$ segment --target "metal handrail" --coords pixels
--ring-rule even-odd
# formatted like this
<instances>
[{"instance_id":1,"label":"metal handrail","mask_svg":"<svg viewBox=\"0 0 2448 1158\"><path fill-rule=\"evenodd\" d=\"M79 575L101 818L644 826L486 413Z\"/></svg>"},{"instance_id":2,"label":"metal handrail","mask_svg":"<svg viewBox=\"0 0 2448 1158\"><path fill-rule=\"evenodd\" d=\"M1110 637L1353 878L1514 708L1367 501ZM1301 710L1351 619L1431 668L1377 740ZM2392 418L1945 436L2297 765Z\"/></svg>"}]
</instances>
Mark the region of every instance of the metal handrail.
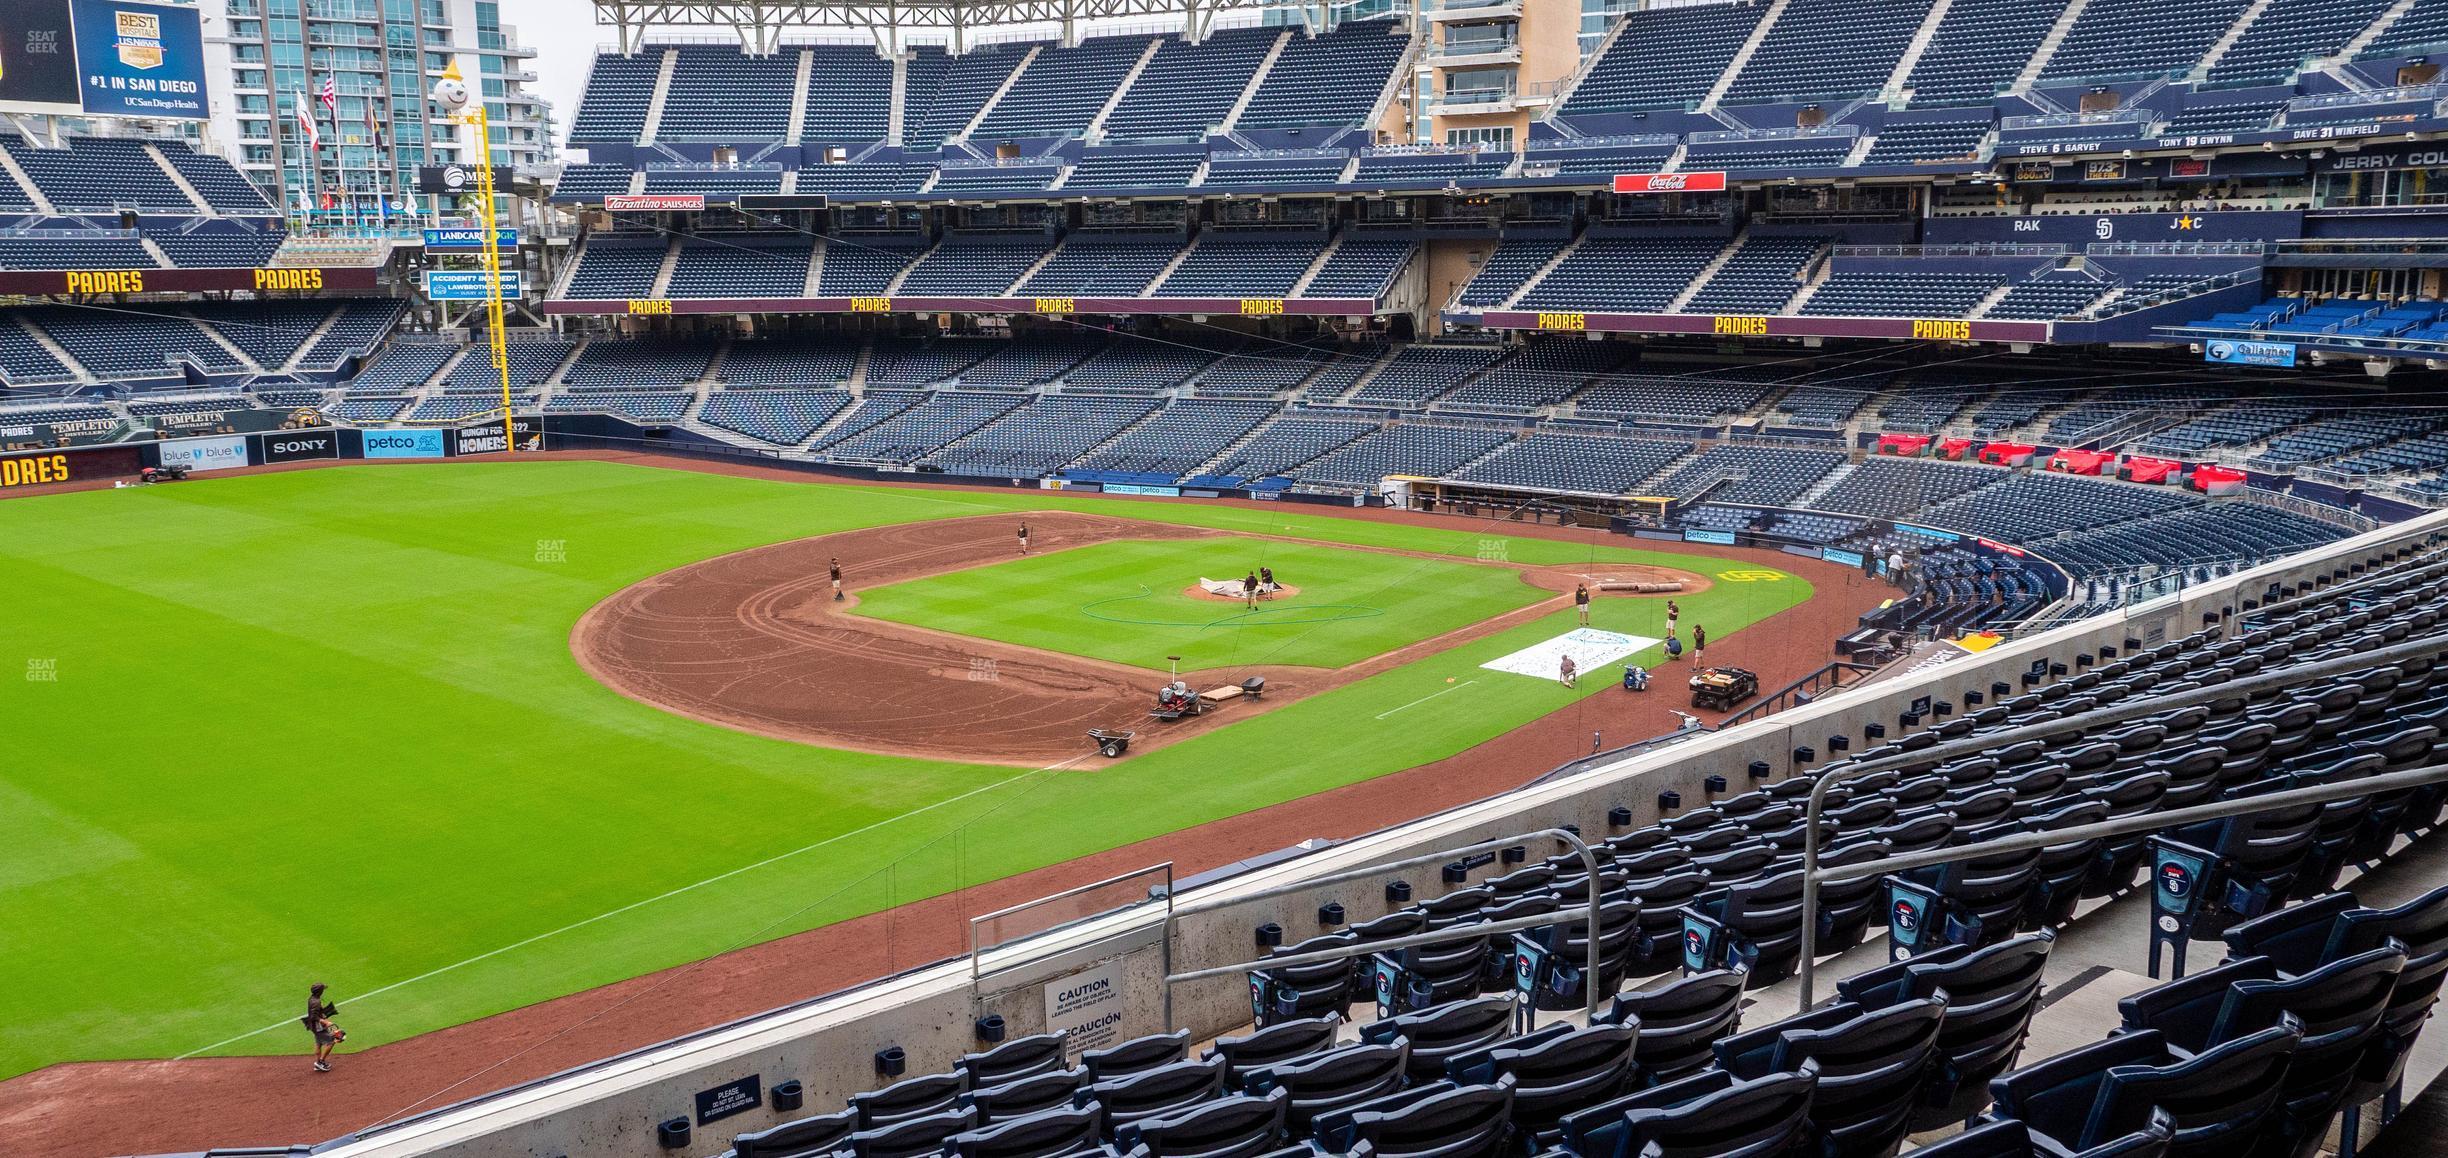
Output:
<instances>
[{"instance_id":1,"label":"metal handrail","mask_svg":"<svg viewBox=\"0 0 2448 1158\"><path fill-rule=\"evenodd\" d=\"M2349 799L2448 782L2448 762L2361 778L2191 806L2039 832L2020 832L1992 840L1935 848L1822 870L1821 883L1833 884L1929 866L2176 828L2197 822L2277 810L2295 805Z\"/></svg>"},{"instance_id":2,"label":"metal handrail","mask_svg":"<svg viewBox=\"0 0 2448 1158\"><path fill-rule=\"evenodd\" d=\"M1146 876L1159 871L1165 873L1164 900L1169 910L1173 904L1174 893L1173 862L1170 860L1084 884L971 917L968 923L968 947L973 980L983 976L978 930L986 923L1052 902L1082 895ZM1037 932L1042 933L1061 926L1057 925ZM1165 948L1169 956L1170 946L1169 941Z\"/></svg>"},{"instance_id":3,"label":"metal handrail","mask_svg":"<svg viewBox=\"0 0 2448 1158\"><path fill-rule=\"evenodd\" d=\"M1498 850L1545 837L1567 843L1583 861L1588 881L1586 956L1583 984L1586 1014L1597 1013L1602 913L1601 891L1597 886L1601 868L1589 845L1568 829L1554 828L1484 841L1458 849L1449 848L1187 906L1167 907L1163 942L1172 945L1181 915L1216 911L1253 902L1376 877L1392 871ZM1245 972L1252 969L1324 963L1394 949L1485 938L1502 933L1561 924L1569 918L1558 912L1494 922L1452 926L1446 929L1294 955L1267 958L1166 975L1163 1001L1165 1025L1174 1025L1172 994L1176 983Z\"/></svg>"},{"instance_id":4,"label":"metal handrail","mask_svg":"<svg viewBox=\"0 0 2448 1158\"><path fill-rule=\"evenodd\" d=\"M2427 638L2416 638L2360 654L2274 669L2196 689L2109 705L2076 715L2010 728L1995 733L1971 735L1826 771L1815 780L1807 801L1803 837L1803 891L1797 982L1802 1008L1812 1004L1817 936L1815 926L1820 894L1820 826L1828 791L1840 782L1866 775L2071 732L2328 676L2367 670L2400 660L2448 653L2448 632Z\"/></svg>"}]
</instances>

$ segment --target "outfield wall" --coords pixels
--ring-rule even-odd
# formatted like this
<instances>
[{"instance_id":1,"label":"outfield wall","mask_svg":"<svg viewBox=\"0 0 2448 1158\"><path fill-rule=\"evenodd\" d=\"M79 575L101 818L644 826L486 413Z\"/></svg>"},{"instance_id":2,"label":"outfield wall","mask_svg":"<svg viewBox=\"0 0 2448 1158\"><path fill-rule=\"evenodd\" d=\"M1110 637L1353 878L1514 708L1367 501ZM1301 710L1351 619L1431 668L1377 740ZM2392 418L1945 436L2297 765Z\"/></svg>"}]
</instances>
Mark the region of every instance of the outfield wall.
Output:
<instances>
[{"instance_id":1,"label":"outfield wall","mask_svg":"<svg viewBox=\"0 0 2448 1158\"><path fill-rule=\"evenodd\" d=\"M1013 1037L1045 1029L1050 996L1090 980L1106 982L1115 998L1098 1011L1108 1033L1125 1037L1165 1030L1164 973L1233 964L1257 954L1253 929L1263 921L1280 923L1287 943L1318 933L1317 908L1335 900L1355 923L1388 911L1382 881L1371 880L1244 903L1183 918L1170 944L1162 939L1164 908L1149 902L996 950L979 976L967 957L946 961L333 1142L316 1152L336 1158L403 1158L410 1155L639 1158L720 1153L734 1134L837 1108L847 1095L881 1086L873 1057L888 1046L904 1050L908 1076L945 1071L962 1055L985 1047L972 1028L986 1014L1001 1015ZM1756 761L1772 780L1827 760L1840 739L1855 751L1874 745L1872 725L1903 735L1900 720L1922 696L1964 705L1966 692L2021 691L2033 670L2074 672L2106 647L2124 651L2178 637L2235 613L2243 599L2262 599L2273 586L2325 582L2383 551L2448 537L2445 511L2128 609L1831 694L1812 704L1392 828L1184 891L1183 900L1223 901L1353 868L1568 823L1593 836L1620 830L1605 819L1613 806L1629 808L1633 828L1660 817L1659 793L1677 791L1686 809L1709 802L1708 777L1725 776L1729 793L1746 790ZM1180 987L1173 995L1173 1021L1204 1039L1250 1021L1246 986L1227 977ZM805 1086L805 1107L783 1114L765 1102L709 1123L697 1120L701 1099L751 1078L763 1092L794 1079ZM1450 889L1432 868L1399 874L1422 900ZM694 1135L683 1149L658 1144L657 1122L687 1119Z\"/></svg>"}]
</instances>

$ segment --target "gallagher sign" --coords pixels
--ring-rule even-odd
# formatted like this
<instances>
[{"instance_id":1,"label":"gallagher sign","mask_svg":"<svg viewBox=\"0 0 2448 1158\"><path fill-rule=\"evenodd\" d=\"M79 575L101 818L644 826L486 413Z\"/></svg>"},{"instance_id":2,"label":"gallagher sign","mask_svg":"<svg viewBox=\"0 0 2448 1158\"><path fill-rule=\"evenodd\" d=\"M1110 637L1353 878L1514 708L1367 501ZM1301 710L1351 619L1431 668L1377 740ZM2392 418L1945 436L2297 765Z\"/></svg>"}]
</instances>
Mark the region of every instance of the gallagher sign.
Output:
<instances>
[{"instance_id":1,"label":"gallagher sign","mask_svg":"<svg viewBox=\"0 0 2448 1158\"><path fill-rule=\"evenodd\" d=\"M2297 364L2297 347L2294 343L2216 339L2204 343L2205 362L2254 366L2290 368Z\"/></svg>"},{"instance_id":2,"label":"gallagher sign","mask_svg":"<svg viewBox=\"0 0 2448 1158\"><path fill-rule=\"evenodd\" d=\"M1718 192L1727 189L1727 173L1723 171L1698 171L1672 174L1635 174L1616 175L1613 179L1613 192L1617 194L1657 194L1691 192Z\"/></svg>"}]
</instances>

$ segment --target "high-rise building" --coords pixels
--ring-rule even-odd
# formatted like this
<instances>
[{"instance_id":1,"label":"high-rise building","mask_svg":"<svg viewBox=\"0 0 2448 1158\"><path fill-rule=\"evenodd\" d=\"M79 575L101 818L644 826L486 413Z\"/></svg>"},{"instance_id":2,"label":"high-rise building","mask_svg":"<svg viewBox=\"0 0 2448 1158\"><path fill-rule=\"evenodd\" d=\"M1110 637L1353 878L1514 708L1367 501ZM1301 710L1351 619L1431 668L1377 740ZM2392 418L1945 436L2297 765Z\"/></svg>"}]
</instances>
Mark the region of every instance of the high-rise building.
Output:
<instances>
[{"instance_id":1,"label":"high-rise building","mask_svg":"<svg viewBox=\"0 0 2448 1158\"><path fill-rule=\"evenodd\" d=\"M480 152L470 127L438 121L426 93L454 57L469 82L480 89L490 119L491 161L498 166L549 160L553 151L550 104L531 92L533 50L518 43L514 28L502 25L498 0L204 0L207 61L214 77L213 136L246 175L286 207L302 206L318 195L369 202L380 192L396 203L408 199L420 166L476 162ZM301 107L315 120L319 146L310 164L307 136L298 119ZM322 99L328 77L334 102Z\"/></svg>"}]
</instances>

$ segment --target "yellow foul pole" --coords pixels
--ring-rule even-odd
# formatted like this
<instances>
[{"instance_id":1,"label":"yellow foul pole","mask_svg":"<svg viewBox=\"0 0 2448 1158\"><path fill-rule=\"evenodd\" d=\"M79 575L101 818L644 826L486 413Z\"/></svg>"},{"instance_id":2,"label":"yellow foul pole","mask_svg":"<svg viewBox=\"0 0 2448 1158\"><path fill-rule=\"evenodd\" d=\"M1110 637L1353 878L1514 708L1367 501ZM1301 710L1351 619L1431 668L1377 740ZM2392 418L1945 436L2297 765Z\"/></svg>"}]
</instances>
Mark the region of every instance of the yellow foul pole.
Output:
<instances>
[{"instance_id":1,"label":"yellow foul pole","mask_svg":"<svg viewBox=\"0 0 2448 1158\"><path fill-rule=\"evenodd\" d=\"M488 117L484 103L479 99L467 102L468 110L460 119L474 129L478 147L477 190L481 220L480 245L485 282L490 356L499 380L501 395L501 413L506 453L516 453L513 413L514 404L506 348L506 309L496 235L498 226ZM463 82L454 59L440 77L445 82Z\"/></svg>"}]
</instances>

